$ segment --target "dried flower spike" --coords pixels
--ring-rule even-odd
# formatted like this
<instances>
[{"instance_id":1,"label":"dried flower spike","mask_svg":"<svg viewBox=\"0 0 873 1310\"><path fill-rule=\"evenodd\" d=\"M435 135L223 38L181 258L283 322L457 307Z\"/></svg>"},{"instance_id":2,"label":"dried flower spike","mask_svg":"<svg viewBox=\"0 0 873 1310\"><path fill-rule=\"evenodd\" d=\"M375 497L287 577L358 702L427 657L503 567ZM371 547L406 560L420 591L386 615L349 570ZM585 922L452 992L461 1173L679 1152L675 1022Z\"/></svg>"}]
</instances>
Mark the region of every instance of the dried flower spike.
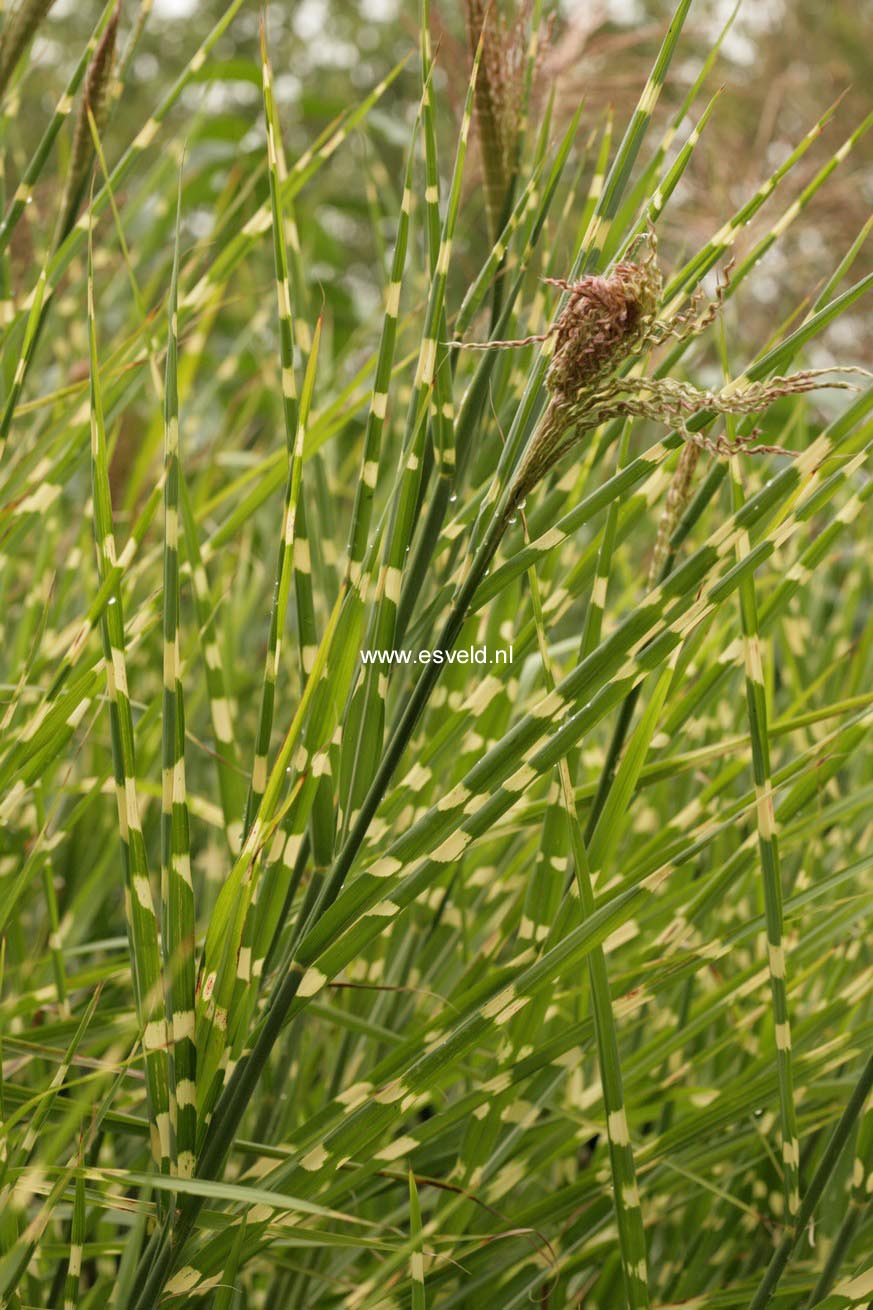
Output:
<instances>
[{"instance_id":1,"label":"dried flower spike","mask_svg":"<svg viewBox=\"0 0 873 1310\"><path fill-rule=\"evenodd\" d=\"M512 18L508 18L496 0L466 0L467 27L471 51L475 52L484 27L482 60L475 90L476 117L481 149L486 209L492 240L496 239L509 183L515 170L516 146L522 118L524 69L528 46L527 27L531 7L530 0L522 0Z\"/></svg>"},{"instance_id":2,"label":"dried flower spike","mask_svg":"<svg viewBox=\"0 0 873 1310\"><path fill-rule=\"evenodd\" d=\"M99 134L107 122L110 100L109 93L112 77L121 4L119 0L96 48L86 75L83 97L75 128L69 168L57 226L56 245L65 238L75 221L85 190L94 153L93 141L88 116L90 111Z\"/></svg>"},{"instance_id":3,"label":"dried flower spike","mask_svg":"<svg viewBox=\"0 0 873 1310\"><path fill-rule=\"evenodd\" d=\"M54 0L22 0L12 13L7 16L0 43L0 96L4 93L9 82L24 51L54 3Z\"/></svg>"},{"instance_id":4,"label":"dried flower spike","mask_svg":"<svg viewBox=\"0 0 873 1310\"><path fill-rule=\"evenodd\" d=\"M649 567L647 589L653 588L659 581L670 552L670 541L691 498L694 473L701 454L701 446L688 442L683 447L667 493L664 509L658 527L655 545Z\"/></svg>"}]
</instances>

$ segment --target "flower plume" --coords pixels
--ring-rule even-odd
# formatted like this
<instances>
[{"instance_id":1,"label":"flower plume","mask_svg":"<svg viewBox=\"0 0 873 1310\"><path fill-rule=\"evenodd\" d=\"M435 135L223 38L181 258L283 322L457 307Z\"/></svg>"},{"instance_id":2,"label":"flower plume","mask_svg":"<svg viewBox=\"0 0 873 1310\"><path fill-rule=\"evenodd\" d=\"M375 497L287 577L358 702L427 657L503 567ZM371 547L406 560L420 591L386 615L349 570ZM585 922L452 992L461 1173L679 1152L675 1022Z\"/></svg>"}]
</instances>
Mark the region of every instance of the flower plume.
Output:
<instances>
[{"instance_id":1,"label":"flower plume","mask_svg":"<svg viewBox=\"0 0 873 1310\"><path fill-rule=\"evenodd\" d=\"M553 355L545 383L557 403L571 403L577 394L590 386L642 346L655 323L661 288L660 272L653 260L639 264L628 262L618 263L608 277L588 276L573 284L557 279L548 279L569 293L565 306L549 333L554 339Z\"/></svg>"},{"instance_id":2,"label":"flower plume","mask_svg":"<svg viewBox=\"0 0 873 1310\"><path fill-rule=\"evenodd\" d=\"M788 453L778 446L753 444L756 431L732 440L725 433L713 437L687 427L687 420L701 411L737 415L759 412L779 398L823 388L851 388L851 383L834 378L834 372L865 372L858 369L815 369L758 381L738 377L719 389L702 389L684 380L643 375L646 354L670 338L681 341L701 333L717 316L728 284L728 268L712 302L706 302L698 291L684 308L664 318L657 317L663 286L654 231L646 235L648 250L642 257L618 262L605 276L589 275L575 282L552 278L544 279L566 292L564 305L555 321L542 333L518 340L463 344L475 349L494 349L546 342L552 356L545 379L550 399L514 475L510 512L519 504L557 461L587 433L616 417L640 417L676 427L689 443L718 455L767 452Z\"/></svg>"}]
</instances>

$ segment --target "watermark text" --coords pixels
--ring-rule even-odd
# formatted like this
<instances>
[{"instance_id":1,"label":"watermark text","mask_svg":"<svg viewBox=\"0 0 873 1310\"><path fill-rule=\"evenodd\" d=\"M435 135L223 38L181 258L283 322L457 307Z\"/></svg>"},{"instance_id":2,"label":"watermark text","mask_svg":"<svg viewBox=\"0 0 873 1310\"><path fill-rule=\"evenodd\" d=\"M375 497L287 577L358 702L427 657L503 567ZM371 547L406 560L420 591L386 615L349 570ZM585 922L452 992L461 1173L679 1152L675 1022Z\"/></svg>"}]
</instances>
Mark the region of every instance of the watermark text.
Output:
<instances>
[{"instance_id":1,"label":"watermark text","mask_svg":"<svg viewBox=\"0 0 873 1310\"><path fill-rule=\"evenodd\" d=\"M470 645L472 646L449 650L437 649L406 650L398 649L375 649L363 651L361 655L362 661L365 665L390 665L394 664L409 665L419 664L454 665L493 665L498 664L511 665L513 661L513 647L490 648L483 645Z\"/></svg>"}]
</instances>

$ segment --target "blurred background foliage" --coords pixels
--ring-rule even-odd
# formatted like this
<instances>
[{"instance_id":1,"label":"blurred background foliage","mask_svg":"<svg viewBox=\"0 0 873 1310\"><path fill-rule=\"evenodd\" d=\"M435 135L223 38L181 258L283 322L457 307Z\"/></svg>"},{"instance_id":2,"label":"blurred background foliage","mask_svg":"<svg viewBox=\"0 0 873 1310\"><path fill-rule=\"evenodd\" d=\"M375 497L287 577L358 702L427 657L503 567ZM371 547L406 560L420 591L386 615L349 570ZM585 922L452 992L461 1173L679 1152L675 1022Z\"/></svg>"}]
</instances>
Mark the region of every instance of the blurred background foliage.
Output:
<instances>
[{"instance_id":1,"label":"blurred background foliage","mask_svg":"<svg viewBox=\"0 0 873 1310\"><path fill-rule=\"evenodd\" d=\"M795 196L870 110L873 81L873 7L848 0L770 0L739 6L713 79L724 91L660 228L667 266L704 242L840 96L844 98L824 130L792 175ZM417 70L413 59L370 114L364 132L305 188L297 203L306 269L317 296L327 295L327 335L337 350L372 313L384 283L384 263L390 252L402 154L417 99ZM270 42L288 156L295 159L343 108L357 100L416 46L417 6L392 0L304 0L270 7ZM566 0L558 7L538 70L534 118L554 93L556 132L584 99L580 141L613 110L616 135L622 133L673 6L665 0ZM207 68L176 106L171 129L196 145L197 181L185 207L188 238L208 242L214 199L236 178L265 193L257 40L258 8L252 3L238 15ZM861 228L873 205L873 139L869 133L767 256L742 298L743 325L751 344L767 341L805 292L810 298ZM127 143L224 7L221 0L155 0L105 142L110 164ZM22 161L28 158L100 8L90 0L57 0L37 39L28 73L20 87L26 127L14 140ZM732 15L733 0L696 0L655 119L663 130L688 89L711 42ZM437 92L449 98L458 117L469 65L463 6L458 0L441 0L431 8L438 47ZM835 323L830 347L870 359L872 330L860 311ZM52 229L39 212L58 203L50 180L43 180L18 237L19 269L26 270L29 234ZM487 240L477 206L459 233L471 278L482 264ZM250 312L270 284L269 252L263 248L263 282L237 286L242 312ZM740 257L774 219L773 206L765 206L741 238ZM466 179L467 188L481 186L481 169L475 148ZM870 242L856 265L859 277L872 267ZM445 161L451 159L452 122L444 115ZM125 0L124 27L130 28L137 8ZM828 363L826 343L812 363ZM148 214L143 212L141 239L147 240ZM54 161L58 180L66 163L62 157Z\"/></svg>"}]
</instances>

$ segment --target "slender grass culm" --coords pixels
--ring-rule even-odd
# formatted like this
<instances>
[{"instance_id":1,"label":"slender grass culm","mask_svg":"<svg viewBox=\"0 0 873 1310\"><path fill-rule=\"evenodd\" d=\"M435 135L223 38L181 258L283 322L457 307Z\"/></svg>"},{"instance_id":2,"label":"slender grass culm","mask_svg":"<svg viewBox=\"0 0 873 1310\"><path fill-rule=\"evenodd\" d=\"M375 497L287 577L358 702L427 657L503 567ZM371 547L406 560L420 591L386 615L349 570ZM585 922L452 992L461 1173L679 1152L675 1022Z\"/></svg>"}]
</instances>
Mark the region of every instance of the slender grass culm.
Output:
<instances>
[{"instance_id":1,"label":"slender grass culm","mask_svg":"<svg viewBox=\"0 0 873 1310\"><path fill-rule=\"evenodd\" d=\"M0 782L0 1308L399 1310L571 1310L840 1310L873 1306L873 964L870 953L873 672L869 515L873 408L867 319L870 219L855 220L850 196L868 185L870 116L851 122L851 94L822 111L813 80L783 114L773 74L755 131L737 153L748 43L763 60L766 30L736 10L719 31L696 0L631 28L617 6L602 24L541 0L422 1L420 10L311 5L258 13L242 4L64 6L20 0L0 12L0 567L4 583ZM851 16L839 0L820 28L822 68L841 68L824 36Z\"/></svg>"}]
</instances>

